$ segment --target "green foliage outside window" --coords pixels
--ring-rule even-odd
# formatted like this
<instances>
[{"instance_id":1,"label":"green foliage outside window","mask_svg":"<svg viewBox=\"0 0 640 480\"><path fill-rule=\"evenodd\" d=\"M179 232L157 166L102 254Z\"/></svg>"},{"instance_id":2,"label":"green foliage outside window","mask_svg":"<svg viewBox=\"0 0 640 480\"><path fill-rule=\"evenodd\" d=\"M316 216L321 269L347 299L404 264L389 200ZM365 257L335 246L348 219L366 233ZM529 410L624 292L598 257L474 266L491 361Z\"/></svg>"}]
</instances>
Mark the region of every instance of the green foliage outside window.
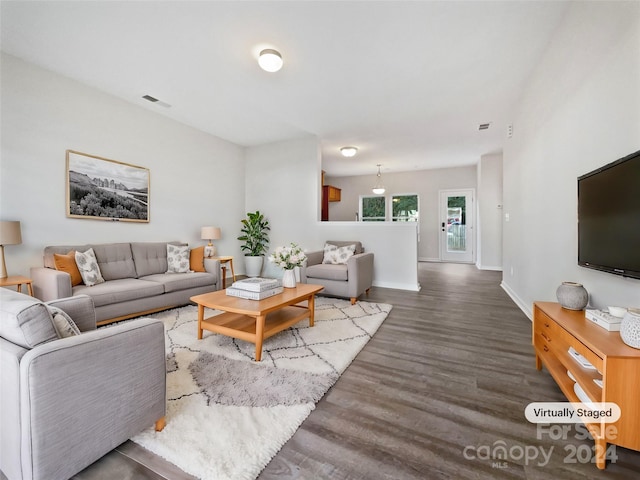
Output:
<instances>
[{"instance_id":1,"label":"green foliage outside window","mask_svg":"<svg viewBox=\"0 0 640 480\"><path fill-rule=\"evenodd\" d=\"M362 197L362 221L385 221L385 197L381 196L377 196L373 197Z\"/></svg>"},{"instance_id":2,"label":"green foliage outside window","mask_svg":"<svg viewBox=\"0 0 640 480\"><path fill-rule=\"evenodd\" d=\"M408 221L417 222L418 220L418 195L399 195L392 197L392 220L397 221L410 222Z\"/></svg>"}]
</instances>

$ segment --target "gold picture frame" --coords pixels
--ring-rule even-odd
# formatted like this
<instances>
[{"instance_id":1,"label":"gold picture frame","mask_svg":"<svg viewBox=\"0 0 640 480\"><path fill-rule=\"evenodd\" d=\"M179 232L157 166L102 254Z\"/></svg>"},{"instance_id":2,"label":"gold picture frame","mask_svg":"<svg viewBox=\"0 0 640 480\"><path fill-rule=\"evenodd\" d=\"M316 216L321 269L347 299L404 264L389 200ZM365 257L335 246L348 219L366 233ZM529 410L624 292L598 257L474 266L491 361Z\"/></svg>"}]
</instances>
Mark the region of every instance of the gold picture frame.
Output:
<instances>
[{"instance_id":1,"label":"gold picture frame","mask_svg":"<svg viewBox=\"0 0 640 480\"><path fill-rule=\"evenodd\" d=\"M150 219L150 170L146 168L76 151L72 150L66 150L66 215L70 218L149 223Z\"/></svg>"}]
</instances>

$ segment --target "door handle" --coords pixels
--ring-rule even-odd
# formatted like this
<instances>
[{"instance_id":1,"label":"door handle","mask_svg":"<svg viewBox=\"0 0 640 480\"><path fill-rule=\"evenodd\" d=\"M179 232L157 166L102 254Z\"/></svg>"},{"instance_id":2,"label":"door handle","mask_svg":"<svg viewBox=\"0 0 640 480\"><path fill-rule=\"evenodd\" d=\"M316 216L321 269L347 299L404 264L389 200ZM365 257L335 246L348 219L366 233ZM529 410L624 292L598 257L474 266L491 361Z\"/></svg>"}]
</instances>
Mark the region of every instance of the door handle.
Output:
<instances>
[{"instance_id":1,"label":"door handle","mask_svg":"<svg viewBox=\"0 0 640 480\"><path fill-rule=\"evenodd\" d=\"M445 222L442 222L442 230L444 233L445 229Z\"/></svg>"}]
</instances>

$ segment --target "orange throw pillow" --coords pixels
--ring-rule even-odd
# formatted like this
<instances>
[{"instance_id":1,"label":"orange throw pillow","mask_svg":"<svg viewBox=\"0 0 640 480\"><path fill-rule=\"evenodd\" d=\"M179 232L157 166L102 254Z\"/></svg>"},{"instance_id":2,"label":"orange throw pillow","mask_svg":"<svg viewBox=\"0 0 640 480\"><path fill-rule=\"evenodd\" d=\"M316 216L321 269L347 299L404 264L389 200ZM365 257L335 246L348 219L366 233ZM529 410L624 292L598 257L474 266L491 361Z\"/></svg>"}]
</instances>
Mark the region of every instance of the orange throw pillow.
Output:
<instances>
[{"instance_id":1,"label":"orange throw pillow","mask_svg":"<svg viewBox=\"0 0 640 480\"><path fill-rule=\"evenodd\" d=\"M83 283L82 278L76 263L75 258L75 251L70 251L67 255L59 254L54 254L54 262L56 270L65 272L70 274L71 278L71 285L74 286L79 285Z\"/></svg>"},{"instance_id":2,"label":"orange throw pillow","mask_svg":"<svg viewBox=\"0 0 640 480\"><path fill-rule=\"evenodd\" d=\"M204 265L204 245L190 250L190 270L197 272L206 272Z\"/></svg>"}]
</instances>

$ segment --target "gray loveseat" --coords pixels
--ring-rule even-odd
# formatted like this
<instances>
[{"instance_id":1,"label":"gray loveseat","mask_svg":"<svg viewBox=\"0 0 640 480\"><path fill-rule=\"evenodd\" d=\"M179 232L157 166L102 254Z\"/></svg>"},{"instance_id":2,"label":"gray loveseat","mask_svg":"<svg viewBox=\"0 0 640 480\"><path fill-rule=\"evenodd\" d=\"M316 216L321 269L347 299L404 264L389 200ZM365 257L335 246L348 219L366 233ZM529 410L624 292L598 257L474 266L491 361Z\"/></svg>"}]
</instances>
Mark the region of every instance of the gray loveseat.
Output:
<instances>
[{"instance_id":1,"label":"gray loveseat","mask_svg":"<svg viewBox=\"0 0 640 480\"><path fill-rule=\"evenodd\" d=\"M218 260L204 259L205 272L179 273L167 273L167 242L134 242L103 244L54 246L46 246L44 252L44 267L31 268L31 275L35 296L44 301L84 294L92 298L95 306L96 318L98 325L146 314L177 306L189 304L191 296L218 290L221 285L220 265ZM70 274L55 269L54 254L66 255L71 251L86 252L89 248L93 248L104 282L93 286L80 285L72 286ZM180 243L170 242L176 246Z\"/></svg>"},{"instance_id":2,"label":"gray loveseat","mask_svg":"<svg viewBox=\"0 0 640 480\"><path fill-rule=\"evenodd\" d=\"M65 480L76 474L131 437L155 424L158 431L163 427L166 408L166 371L164 326L160 320L140 319L97 330L92 299L85 295L44 303L32 297L0 287L0 469L9 480ZM63 310L73 321L81 333L60 339L51 314L50 305Z\"/></svg>"}]
</instances>

